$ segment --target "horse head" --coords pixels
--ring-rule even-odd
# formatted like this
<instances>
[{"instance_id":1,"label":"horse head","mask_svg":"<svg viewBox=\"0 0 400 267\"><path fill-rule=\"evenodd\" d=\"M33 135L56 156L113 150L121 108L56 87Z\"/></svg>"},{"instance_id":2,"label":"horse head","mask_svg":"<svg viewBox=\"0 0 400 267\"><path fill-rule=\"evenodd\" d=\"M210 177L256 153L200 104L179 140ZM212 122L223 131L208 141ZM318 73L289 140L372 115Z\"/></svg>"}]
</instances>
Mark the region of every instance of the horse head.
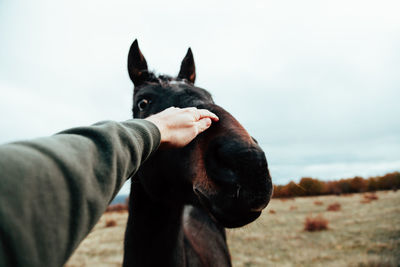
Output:
<instances>
[{"instance_id":1,"label":"horse head","mask_svg":"<svg viewBox=\"0 0 400 267\"><path fill-rule=\"evenodd\" d=\"M194 85L196 75L193 55L190 47L183 60L177 77L163 76L158 76L148 70L147 63L135 40L130 49L128 59L128 67L129 75L134 84L133 111L134 118L145 118L172 106L183 108L190 107L205 108L213 112L220 118L219 122L215 123L206 131L194 139L190 144L183 148L164 150L160 149L142 165L135 178L141 183L145 191L153 200L165 205L190 204L205 208L214 219L224 227L239 227L251 222L260 216L262 210L268 205L272 192L272 184L265 155L263 151L257 143L234 117L222 108L215 104L210 93L203 89Z\"/></svg>"}]
</instances>

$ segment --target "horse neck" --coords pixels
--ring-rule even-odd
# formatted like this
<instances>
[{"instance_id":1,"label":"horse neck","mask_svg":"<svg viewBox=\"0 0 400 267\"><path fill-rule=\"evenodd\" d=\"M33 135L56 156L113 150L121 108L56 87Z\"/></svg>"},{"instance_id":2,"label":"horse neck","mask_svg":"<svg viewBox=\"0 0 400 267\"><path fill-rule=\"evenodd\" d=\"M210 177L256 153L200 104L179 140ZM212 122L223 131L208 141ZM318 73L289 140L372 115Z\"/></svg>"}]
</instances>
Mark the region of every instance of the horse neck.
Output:
<instances>
[{"instance_id":1,"label":"horse neck","mask_svg":"<svg viewBox=\"0 0 400 267\"><path fill-rule=\"evenodd\" d=\"M129 216L125 235L124 266L185 266L184 244L182 224L182 216L183 206L167 207L162 203L151 200L140 183L134 183L132 182L129 207Z\"/></svg>"},{"instance_id":2,"label":"horse neck","mask_svg":"<svg viewBox=\"0 0 400 267\"><path fill-rule=\"evenodd\" d=\"M231 267L231 259L226 239L225 228L212 220L206 211L198 207L187 205L184 210L183 217L183 226L186 245L185 247L187 255L186 257L188 266L202 266Z\"/></svg>"}]
</instances>

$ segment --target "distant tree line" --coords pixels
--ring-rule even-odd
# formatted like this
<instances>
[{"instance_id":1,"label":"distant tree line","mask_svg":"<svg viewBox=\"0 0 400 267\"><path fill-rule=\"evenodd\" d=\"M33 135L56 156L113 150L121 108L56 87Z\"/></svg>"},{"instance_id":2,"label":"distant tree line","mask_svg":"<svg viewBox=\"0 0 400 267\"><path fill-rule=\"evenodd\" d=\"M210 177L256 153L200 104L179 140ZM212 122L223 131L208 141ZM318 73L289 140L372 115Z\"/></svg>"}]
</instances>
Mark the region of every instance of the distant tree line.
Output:
<instances>
[{"instance_id":1,"label":"distant tree line","mask_svg":"<svg viewBox=\"0 0 400 267\"><path fill-rule=\"evenodd\" d=\"M286 198L304 196L311 196L337 194L335 195L365 192L371 192L381 190L395 190L400 189L400 172L394 172L380 176L372 177L365 179L362 177L357 176L353 178L342 179L335 181L321 181L317 179L308 177L303 177L298 184L297 184L292 181L285 185L274 185L274 189L273 198Z\"/></svg>"}]
</instances>

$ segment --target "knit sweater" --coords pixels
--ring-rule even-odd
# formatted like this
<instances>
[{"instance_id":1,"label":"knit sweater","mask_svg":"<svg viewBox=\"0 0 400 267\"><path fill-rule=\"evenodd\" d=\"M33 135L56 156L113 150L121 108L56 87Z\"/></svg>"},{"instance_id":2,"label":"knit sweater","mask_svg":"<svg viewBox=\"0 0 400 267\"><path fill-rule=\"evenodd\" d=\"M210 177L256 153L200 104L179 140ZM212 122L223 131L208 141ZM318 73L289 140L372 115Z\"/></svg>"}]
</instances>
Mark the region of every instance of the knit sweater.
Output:
<instances>
[{"instance_id":1,"label":"knit sweater","mask_svg":"<svg viewBox=\"0 0 400 267\"><path fill-rule=\"evenodd\" d=\"M109 121L97 123L92 126L69 129L52 136L33 140L0 145L0 266L62 266L93 227L126 180L134 174L140 166L160 145L160 132L154 124L145 120L130 120L120 123Z\"/></svg>"}]
</instances>

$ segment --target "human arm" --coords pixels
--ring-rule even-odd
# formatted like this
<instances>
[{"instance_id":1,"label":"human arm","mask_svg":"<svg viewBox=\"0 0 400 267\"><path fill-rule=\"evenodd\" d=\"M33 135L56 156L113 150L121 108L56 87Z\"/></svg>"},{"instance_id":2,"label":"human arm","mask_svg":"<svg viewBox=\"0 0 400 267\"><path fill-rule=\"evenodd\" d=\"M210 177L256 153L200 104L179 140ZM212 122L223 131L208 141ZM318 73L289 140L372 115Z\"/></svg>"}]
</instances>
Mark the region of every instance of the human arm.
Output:
<instances>
[{"instance_id":1,"label":"human arm","mask_svg":"<svg viewBox=\"0 0 400 267\"><path fill-rule=\"evenodd\" d=\"M160 133L154 124L143 120L132 120L123 123L109 122L99 123L89 127L80 127L62 132L54 136L0 146L0 266L62 266L76 247L94 226L106 208L128 177L130 177L158 146L160 142Z\"/></svg>"},{"instance_id":2,"label":"human arm","mask_svg":"<svg viewBox=\"0 0 400 267\"><path fill-rule=\"evenodd\" d=\"M196 135L209 127L211 123L210 119L217 120L216 116L203 110L174 108L152 116L147 120L132 120L121 123L113 122L102 122L89 127L74 128L50 137L15 143L0 146L0 266L62 266L78 245L93 227L127 178L131 176L158 146L160 142L169 146L180 147L191 141Z\"/></svg>"}]
</instances>

